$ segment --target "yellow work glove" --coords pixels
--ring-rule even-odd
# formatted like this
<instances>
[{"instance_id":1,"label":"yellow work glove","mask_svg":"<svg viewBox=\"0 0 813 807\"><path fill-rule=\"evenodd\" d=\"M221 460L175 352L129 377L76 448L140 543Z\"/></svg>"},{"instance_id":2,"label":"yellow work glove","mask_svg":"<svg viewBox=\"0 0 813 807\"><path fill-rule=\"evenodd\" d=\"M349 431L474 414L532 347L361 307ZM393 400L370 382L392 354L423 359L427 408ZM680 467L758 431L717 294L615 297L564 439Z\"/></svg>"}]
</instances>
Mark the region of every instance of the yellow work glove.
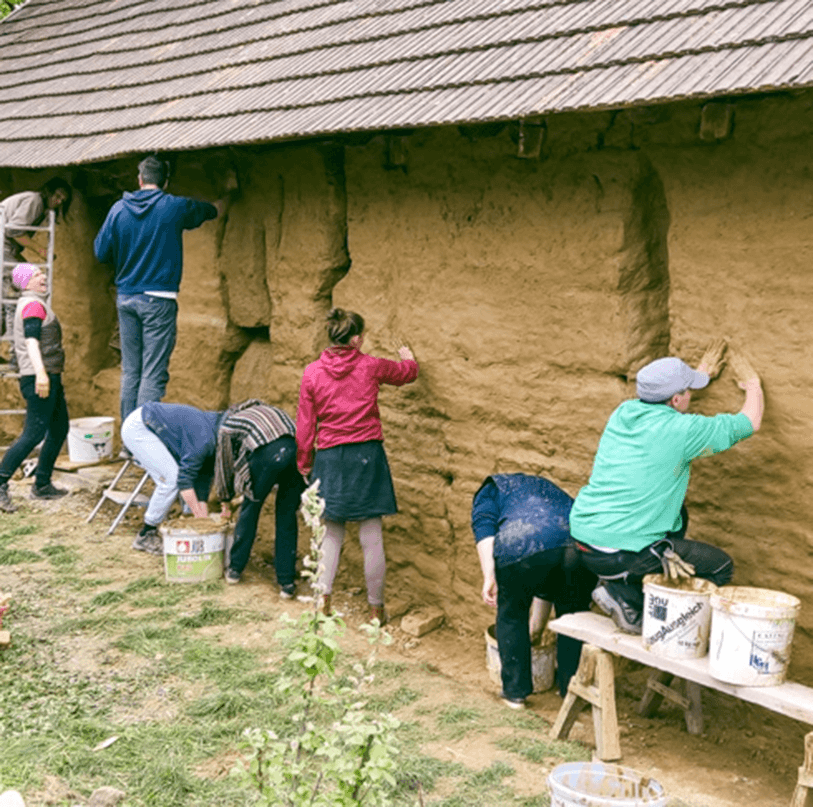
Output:
<instances>
[{"instance_id":1,"label":"yellow work glove","mask_svg":"<svg viewBox=\"0 0 813 807\"><path fill-rule=\"evenodd\" d=\"M661 562L663 567L664 575L670 579L676 581L682 578L689 578L695 576L695 567L681 558L673 549L666 549L661 556Z\"/></svg>"}]
</instances>

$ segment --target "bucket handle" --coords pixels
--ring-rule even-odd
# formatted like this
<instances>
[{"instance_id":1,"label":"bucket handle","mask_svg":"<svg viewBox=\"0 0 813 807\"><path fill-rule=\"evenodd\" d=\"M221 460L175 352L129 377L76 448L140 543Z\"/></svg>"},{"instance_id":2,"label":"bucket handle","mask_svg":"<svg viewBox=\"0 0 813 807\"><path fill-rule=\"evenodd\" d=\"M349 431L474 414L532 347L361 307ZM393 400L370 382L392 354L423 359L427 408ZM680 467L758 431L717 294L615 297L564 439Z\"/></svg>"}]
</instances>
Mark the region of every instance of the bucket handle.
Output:
<instances>
[{"instance_id":1,"label":"bucket handle","mask_svg":"<svg viewBox=\"0 0 813 807\"><path fill-rule=\"evenodd\" d=\"M789 654L784 654L777 650L773 650L762 647L754 642L736 623L733 619L729 621L746 641L751 642L753 648L762 653L769 656L780 665L788 665L790 657Z\"/></svg>"}]
</instances>

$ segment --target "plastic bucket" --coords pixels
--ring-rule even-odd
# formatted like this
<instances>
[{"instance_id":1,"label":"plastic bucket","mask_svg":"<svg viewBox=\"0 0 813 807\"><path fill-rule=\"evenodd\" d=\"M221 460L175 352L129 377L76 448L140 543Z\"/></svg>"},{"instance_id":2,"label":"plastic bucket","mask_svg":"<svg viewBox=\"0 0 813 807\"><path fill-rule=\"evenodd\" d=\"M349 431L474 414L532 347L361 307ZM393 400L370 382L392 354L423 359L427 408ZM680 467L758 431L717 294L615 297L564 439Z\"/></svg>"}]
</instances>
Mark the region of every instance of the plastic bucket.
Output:
<instances>
[{"instance_id":1,"label":"plastic bucket","mask_svg":"<svg viewBox=\"0 0 813 807\"><path fill-rule=\"evenodd\" d=\"M544 631L542 641L539 645L532 645L531 652L533 692L537 693L547 691L553 686L555 674L555 658L556 636L550 631ZM502 686L501 673L501 663L496 636L495 625L491 625L485 630L486 652L486 663L490 679L498 686Z\"/></svg>"},{"instance_id":2,"label":"plastic bucket","mask_svg":"<svg viewBox=\"0 0 813 807\"><path fill-rule=\"evenodd\" d=\"M660 783L629 768L597 762L587 763L563 763L552 770L547 779L551 797L551 807L665 807L667 800L663 788Z\"/></svg>"},{"instance_id":3,"label":"plastic bucket","mask_svg":"<svg viewBox=\"0 0 813 807\"><path fill-rule=\"evenodd\" d=\"M70 420L67 442L70 462L87 463L93 463L112 456L113 444L114 418L110 417L84 417Z\"/></svg>"},{"instance_id":4,"label":"plastic bucket","mask_svg":"<svg viewBox=\"0 0 813 807\"><path fill-rule=\"evenodd\" d=\"M674 582L661 574L645 576L643 580L644 604L642 635L644 646L655 655L671 658L700 658L708 652L711 616L710 597L718 588L712 582L699 578L685 578Z\"/></svg>"},{"instance_id":5,"label":"plastic bucket","mask_svg":"<svg viewBox=\"0 0 813 807\"><path fill-rule=\"evenodd\" d=\"M213 522L207 519L191 519L183 526L163 526L159 529L163 539L164 559L166 580L170 582L193 583L219 579L223 573L223 561L225 542L225 532Z\"/></svg>"},{"instance_id":6,"label":"plastic bucket","mask_svg":"<svg viewBox=\"0 0 813 807\"><path fill-rule=\"evenodd\" d=\"M728 586L719 588L711 597L712 617L710 645L709 673L720 681L741 686L771 686L783 683L786 675L795 624L801 604L799 599L786 593L759 588Z\"/></svg>"}]
</instances>

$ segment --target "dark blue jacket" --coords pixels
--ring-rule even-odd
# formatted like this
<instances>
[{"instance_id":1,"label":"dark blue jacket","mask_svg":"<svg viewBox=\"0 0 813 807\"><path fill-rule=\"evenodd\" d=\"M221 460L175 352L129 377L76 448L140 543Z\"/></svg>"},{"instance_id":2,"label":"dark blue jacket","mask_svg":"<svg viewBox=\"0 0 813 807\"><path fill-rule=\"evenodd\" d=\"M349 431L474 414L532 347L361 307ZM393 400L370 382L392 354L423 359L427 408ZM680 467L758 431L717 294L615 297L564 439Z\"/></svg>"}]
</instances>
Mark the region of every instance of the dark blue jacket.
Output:
<instances>
[{"instance_id":1,"label":"dark blue jacket","mask_svg":"<svg viewBox=\"0 0 813 807\"><path fill-rule=\"evenodd\" d=\"M147 189L125 194L111 208L94 242L95 255L100 262L113 264L116 270L115 279L118 293L124 295L139 294L148 291L178 292L183 264L182 231L196 228L204 222L217 216L217 210L212 204L182 197L177 197L158 189Z\"/></svg>"},{"instance_id":2,"label":"dark blue jacket","mask_svg":"<svg viewBox=\"0 0 813 807\"><path fill-rule=\"evenodd\" d=\"M147 402L142 407L142 418L144 423L161 441L168 449L179 466L177 485L179 490L194 489L202 502L207 499L214 471L214 462L219 424L223 416L222 412L203 411L191 406L156 402Z\"/></svg>"},{"instance_id":3,"label":"dark blue jacket","mask_svg":"<svg viewBox=\"0 0 813 807\"><path fill-rule=\"evenodd\" d=\"M491 535L495 537L494 551L495 565L501 567L517 562L544 550L563 546L570 538L568 519L573 500L568 494L544 478L522 474L501 474L488 477L473 498L472 527L476 543Z\"/></svg>"}]
</instances>

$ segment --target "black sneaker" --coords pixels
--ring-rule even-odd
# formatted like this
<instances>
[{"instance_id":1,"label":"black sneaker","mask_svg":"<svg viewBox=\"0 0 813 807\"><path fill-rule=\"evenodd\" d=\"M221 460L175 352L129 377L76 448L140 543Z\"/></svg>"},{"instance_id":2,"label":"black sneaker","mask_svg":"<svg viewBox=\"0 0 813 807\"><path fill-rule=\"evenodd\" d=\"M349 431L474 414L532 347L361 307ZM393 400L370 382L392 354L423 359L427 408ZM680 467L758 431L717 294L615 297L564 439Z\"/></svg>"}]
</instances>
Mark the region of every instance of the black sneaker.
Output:
<instances>
[{"instance_id":1,"label":"black sneaker","mask_svg":"<svg viewBox=\"0 0 813 807\"><path fill-rule=\"evenodd\" d=\"M619 596L615 596L610 589L611 583L602 583L596 587L592 593L592 599L601 610L610 617L618 628L626 633L642 635L642 613L634 609Z\"/></svg>"},{"instance_id":2,"label":"black sneaker","mask_svg":"<svg viewBox=\"0 0 813 807\"><path fill-rule=\"evenodd\" d=\"M145 552L156 555L163 555L163 541L156 528L152 528L147 530L143 530L137 534L131 546L132 549Z\"/></svg>"},{"instance_id":3,"label":"black sneaker","mask_svg":"<svg viewBox=\"0 0 813 807\"><path fill-rule=\"evenodd\" d=\"M67 495L68 491L64 489L58 488L49 482L47 485L39 486L35 483L31 489L31 498L47 500L56 499Z\"/></svg>"},{"instance_id":4,"label":"black sneaker","mask_svg":"<svg viewBox=\"0 0 813 807\"><path fill-rule=\"evenodd\" d=\"M7 513L12 513L16 512L17 508L12 502L8 489L8 483L3 483L0 487L0 510L1 510Z\"/></svg>"},{"instance_id":5,"label":"black sneaker","mask_svg":"<svg viewBox=\"0 0 813 807\"><path fill-rule=\"evenodd\" d=\"M296 583L291 583L286 585L281 586L280 589L279 595L281 599L289 600L294 598L296 595Z\"/></svg>"}]
</instances>

